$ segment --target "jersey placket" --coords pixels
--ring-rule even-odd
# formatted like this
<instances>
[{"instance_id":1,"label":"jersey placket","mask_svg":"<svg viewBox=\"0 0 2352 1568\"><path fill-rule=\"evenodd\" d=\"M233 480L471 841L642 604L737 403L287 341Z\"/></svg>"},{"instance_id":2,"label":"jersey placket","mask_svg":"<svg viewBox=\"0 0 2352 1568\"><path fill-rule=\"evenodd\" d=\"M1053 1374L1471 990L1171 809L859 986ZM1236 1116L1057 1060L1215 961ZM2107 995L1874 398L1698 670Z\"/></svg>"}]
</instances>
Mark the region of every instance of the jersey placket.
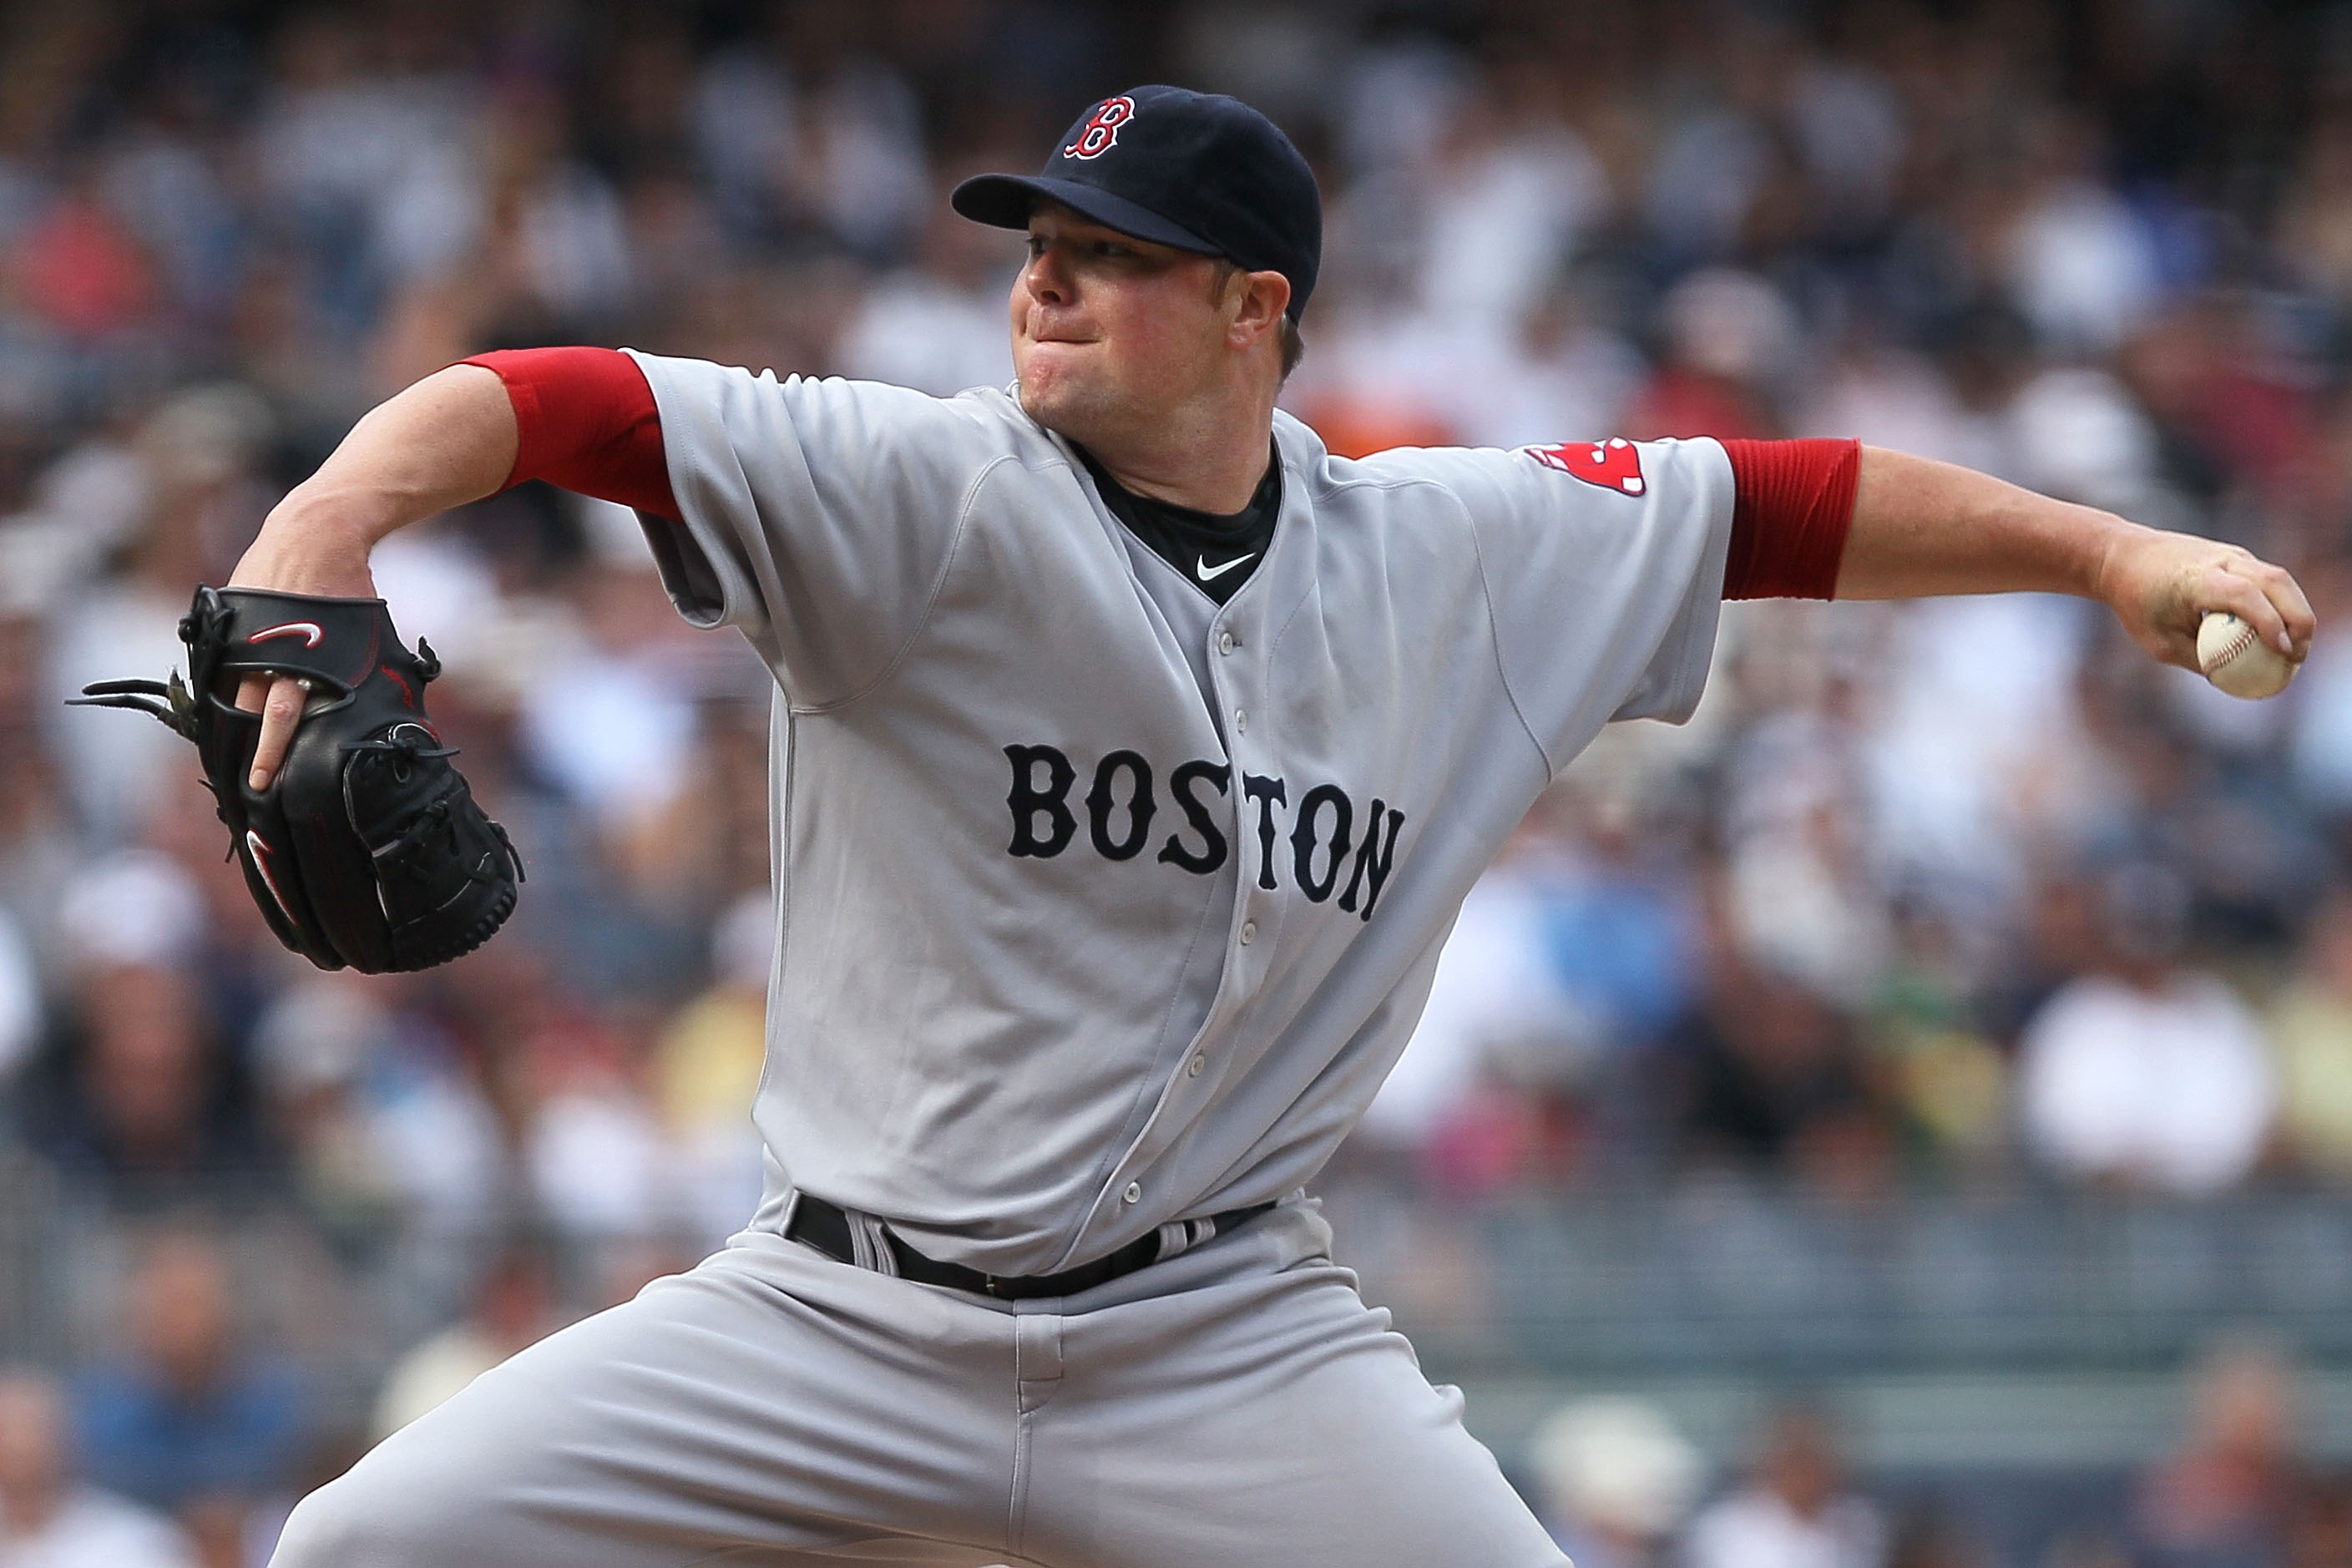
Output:
<instances>
[{"instance_id":1,"label":"jersey placket","mask_svg":"<svg viewBox=\"0 0 2352 1568\"><path fill-rule=\"evenodd\" d=\"M1269 805L1267 793L1283 774L1274 760L1275 733L1265 666L1248 609L1262 606L1264 599L1245 587L1234 603L1245 606L1241 616L1229 604L1211 625L1212 675L1225 723L1232 782L1228 799L1236 866L1234 910L1228 923L1223 978L1207 1026L1213 1027L1245 1004L1267 969L1279 935L1281 903L1264 884L1265 847L1258 826Z\"/></svg>"},{"instance_id":2,"label":"jersey placket","mask_svg":"<svg viewBox=\"0 0 2352 1568\"><path fill-rule=\"evenodd\" d=\"M1208 1014L1160 1090L1160 1098L1097 1203L1089 1230L1114 1228L1151 1198L1143 1171L1165 1149L1160 1133L1170 1118L1188 1122L1220 1091L1227 1065L1215 1048L1246 1011L1272 967L1280 939L1283 908L1278 880L1268 875L1272 854L1259 825L1283 801L1271 792L1283 788L1271 698L1271 626L1291 612L1311 586L1312 529L1294 498L1297 484L1286 482L1284 501L1265 559L1249 582L1220 609L1208 626L1208 665L1231 777L1225 819L1236 868L1234 901L1225 931L1220 983Z\"/></svg>"}]
</instances>

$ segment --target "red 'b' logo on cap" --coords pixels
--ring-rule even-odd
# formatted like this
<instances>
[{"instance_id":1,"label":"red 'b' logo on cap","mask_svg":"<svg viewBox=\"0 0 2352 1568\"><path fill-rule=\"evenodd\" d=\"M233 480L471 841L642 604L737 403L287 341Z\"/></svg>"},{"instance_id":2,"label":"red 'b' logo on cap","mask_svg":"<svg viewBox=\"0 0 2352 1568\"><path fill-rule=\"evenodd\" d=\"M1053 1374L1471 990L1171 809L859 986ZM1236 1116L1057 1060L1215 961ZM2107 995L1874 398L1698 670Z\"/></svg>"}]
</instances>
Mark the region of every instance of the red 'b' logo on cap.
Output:
<instances>
[{"instance_id":1,"label":"red 'b' logo on cap","mask_svg":"<svg viewBox=\"0 0 2352 1568\"><path fill-rule=\"evenodd\" d=\"M1622 437L1598 442L1572 442L1551 447L1526 448L1529 456L1542 463L1598 487L1631 496L1641 496L1646 489L1637 447Z\"/></svg>"},{"instance_id":2,"label":"red 'b' logo on cap","mask_svg":"<svg viewBox=\"0 0 2352 1568\"><path fill-rule=\"evenodd\" d=\"M1135 116L1136 105L1130 97L1121 95L1108 99L1098 105L1086 122L1076 140L1063 148L1063 156L1089 160L1099 156L1116 143L1119 129Z\"/></svg>"}]
</instances>

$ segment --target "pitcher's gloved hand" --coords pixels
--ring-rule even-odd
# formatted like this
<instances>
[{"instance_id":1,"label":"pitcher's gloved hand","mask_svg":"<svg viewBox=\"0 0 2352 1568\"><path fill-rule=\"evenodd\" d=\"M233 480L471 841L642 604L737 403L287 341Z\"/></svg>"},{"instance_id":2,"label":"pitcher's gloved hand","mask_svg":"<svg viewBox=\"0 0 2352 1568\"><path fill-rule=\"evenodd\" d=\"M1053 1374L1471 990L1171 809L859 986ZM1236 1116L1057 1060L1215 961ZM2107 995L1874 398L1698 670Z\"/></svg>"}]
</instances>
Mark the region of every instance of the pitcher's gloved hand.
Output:
<instances>
[{"instance_id":1,"label":"pitcher's gloved hand","mask_svg":"<svg viewBox=\"0 0 2352 1568\"><path fill-rule=\"evenodd\" d=\"M426 643L413 655L401 644L383 600L321 597L251 589L200 587L179 631L189 650L188 681L113 680L87 686L81 704L136 709L154 715L194 742L253 898L283 943L323 969L354 968L368 973L422 970L463 954L488 940L513 910L523 868L504 830L481 811L424 710L425 687L440 670ZM265 789L252 789L249 777L262 718L234 704L238 680L257 671L299 677L313 692L282 763Z\"/></svg>"}]
</instances>

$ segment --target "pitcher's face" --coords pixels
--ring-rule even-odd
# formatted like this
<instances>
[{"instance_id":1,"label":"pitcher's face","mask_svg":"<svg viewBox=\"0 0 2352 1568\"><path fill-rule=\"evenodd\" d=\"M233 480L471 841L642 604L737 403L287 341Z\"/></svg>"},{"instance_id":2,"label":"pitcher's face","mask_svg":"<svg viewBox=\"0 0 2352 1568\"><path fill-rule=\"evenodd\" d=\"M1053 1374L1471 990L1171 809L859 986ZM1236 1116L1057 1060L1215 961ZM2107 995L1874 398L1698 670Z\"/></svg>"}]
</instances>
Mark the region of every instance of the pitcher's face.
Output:
<instances>
[{"instance_id":1,"label":"pitcher's face","mask_svg":"<svg viewBox=\"0 0 2352 1568\"><path fill-rule=\"evenodd\" d=\"M1045 426L1089 447L1110 445L1217 384L1224 372L1225 331L1232 310L1215 287L1220 269L1214 258L1131 237L1053 203L1041 203L1029 226L1029 260L1013 280L1009 300L1013 353L1024 408Z\"/></svg>"}]
</instances>

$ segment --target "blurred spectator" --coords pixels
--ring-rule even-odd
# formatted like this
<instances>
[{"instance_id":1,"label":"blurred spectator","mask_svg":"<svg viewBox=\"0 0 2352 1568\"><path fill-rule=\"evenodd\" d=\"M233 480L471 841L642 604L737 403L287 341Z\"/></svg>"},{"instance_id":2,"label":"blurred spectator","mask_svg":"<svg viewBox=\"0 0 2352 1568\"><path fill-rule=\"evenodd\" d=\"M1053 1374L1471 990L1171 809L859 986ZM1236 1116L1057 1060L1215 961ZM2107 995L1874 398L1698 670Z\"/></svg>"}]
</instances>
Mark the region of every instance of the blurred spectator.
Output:
<instances>
[{"instance_id":1,"label":"blurred spectator","mask_svg":"<svg viewBox=\"0 0 2352 1568\"><path fill-rule=\"evenodd\" d=\"M2305 1170L2338 1182L2352 1178L2352 888L2335 887L2315 912L2305 935L2296 976L2273 1002L2265 1020L2275 1054L2279 1086L2281 1130L2288 1153Z\"/></svg>"},{"instance_id":2,"label":"blurred spectator","mask_svg":"<svg viewBox=\"0 0 2352 1568\"><path fill-rule=\"evenodd\" d=\"M180 1232L156 1237L138 1260L124 1295L129 1342L124 1353L92 1365L78 1384L76 1403L86 1458L93 1478L148 1505L185 1514L191 1509L250 1509L288 1482L306 1421L302 1393L289 1369L250 1354L239 1344L228 1260L216 1245L200 1235Z\"/></svg>"},{"instance_id":3,"label":"blurred spectator","mask_svg":"<svg viewBox=\"0 0 2352 1568\"><path fill-rule=\"evenodd\" d=\"M1969 1530L1954 1510L1931 1503L1908 1509L1891 1533L1885 1568L1990 1568L2000 1560ZM2054 1563L2063 1560L2062 1552L2053 1548L2047 1559Z\"/></svg>"},{"instance_id":4,"label":"blurred spectator","mask_svg":"<svg viewBox=\"0 0 2352 1568\"><path fill-rule=\"evenodd\" d=\"M1983 1168L2004 1150L2010 1106L2008 1059L1984 1026L1982 1000L1976 994L1972 967L1951 924L1927 910L1899 905L1893 914L1895 954L1865 1013L1864 1028L1874 1055L1892 1076L1890 1093L1937 1169Z\"/></svg>"},{"instance_id":5,"label":"blurred spectator","mask_svg":"<svg viewBox=\"0 0 2352 1568\"><path fill-rule=\"evenodd\" d=\"M16 1369L0 1375L0 1563L9 1568L195 1568L197 1560L182 1532L163 1518L79 1479L64 1399L51 1379L39 1373Z\"/></svg>"},{"instance_id":6,"label":"blurred spectator","mask_svg":"<svg viewBox=\"0 0 2352 1568\"><path fill-rule=\"evenodd\" d=\"M2158 441L2150 421L2118 379L2104 369L2063 365L2044 370L2019 389L2008 413L2018 481L2064 500L2147 515L2157 483Z\"/></svg>"},{"instance_id":7,"label":"blurred spectator","mask_svg":"<svg viewBox=\"0 0 2352 1568\"><path fill-rule=\"evenodd\" d=\"M1596 226L1612 203L1605 173L1576 132L1559 115L1566 97L1559 81L1528 60L1499 62L1486 91L1465 96L1454 104L1452 122L1420 182L1427 194L1419 294L1425 312L1469 318L1508 335L1531 316L1583 234ZM1549 439L1603 433L1597 428L1553 431Z\"/></svg>"},{"instance_id":8,"label":"blurred spectator","mask_svg":"<svg viewBox=\"0 0 2352 1568\"><path fill-rule=\"evenodd\" d=\"M2300 1492L2293 1371L2275 1351L2262 1343L2241 1342L2218 1345L2193 1371L2189 1423L2178 1452L2142 1479L2133 1521L2144 1561L2168 1568L2253 1568L2279 1562Z\"/></svg>"},{"instance_id":9,"label":"blurred spectator","mask_svg":"<svg viewBox=\"0 0 2352 1568\"><path fill-rule=\"evenodd\" d=\"M2300 169L2281 225L2282 247L2306 282L2342 301L2352 301L2352 119L2337 110L2314 126L2303 152Z\"/></svg>"},{"instance_id":10,"label":"blurred spectator","mask_svg":"<svg viewBox=\"0 0 2352 1568\"><path fill-rule=\"evenodd\" d=\"M1896 194L1896 182L1906 154L1906 110L1894 87L1868 58L1810 55L1791 71L1786 113L1822 208L1827 238L1870 235L1883 222Z\"/></svg>"},{"instance_id":11,"label":"blurred spectator","mask_svg":"<svg viewBox=\"0 0 2352 1568\"><path fill-rule=\"evenodd\" d=\"M2160 473L2170 486L2210 504L2229 497L2236 485L2249 481L2274 494L2284 494L2305 482L2315 432L2313 390L2281 351L2281 332L2263 307L2200 297L2179 305L2146 324L2124 348L2118 364L2157 427Z\"/></svg>"},{"instance_id":12,"label":"blurred spectator","mask_svg":"<svg viewBox=\"0 0 2352 1568\"><path fill-rule=\"evenodd\" d=\"M271 1155L240 1065L226 1049L218 1023L186 968L152 963L121 963L87 967L78 980L72 1029L60 1050L29 1074L20 1098L20 1121L28 1141L70 1173L133 1204L168 1203L175 1193L199 1193L264 1176Z\"/></svg>"},{"instance_id":13,"label":"blurred spectator","mask_svg":"<svg viewBox=\"0 0 2352 1568\"><path fill-rule=\"evenodd\" d=\"M2290 775L2298 795L2339 828L2352 818L2352 639L2321 637L2297 679L2288 752ZM2314 571L2311 593L2316 611L2336 625L2345 610L2352 609L2352 574L2339 563Z\"/></svg>"},{"instance_id":14,"label":"blurred spectator","mask_svg":"<svg viewBox=\"0 0 2352 1568\"><path fill-rule=\"evenodd\" d=\"M2280 1560L2284 1568L2344 1568L2352 1563L2352 1480L2339 1474L2306 1487L2293 1517Z\"/></svg>"},{"instance_id":15,"label":"blurred spectator","mask_svg":"<svg viewBox=\"0 0 2352 1568\"><path fill-rule=\"evenodd\" d=\"M713 936L714 984L674 1018L655 1044L649 1072L655 1100L672 1148L688 1216L698 1235L713 1246L743 1226L757 1205L763 1180L763 1146L749 1115L765 1061L767 992L776 941L774 900L764 891L742 897L719 921Z\"/></svg>"},{"instance_id":16,"label":"blurred spectator","mask_svg":"<svg viewBox=\"0 0 2352 1568\"><path fill-rule=\"evenodd\" d=\"M2187 966L2179 955L2187 934L2188 892L2177 875L2137 862L2106 873L2098 889L2104 953L2099 970L2066 983L2030 1021L2021 1042L2020 1117L2033 1151L2066 1174L2181 1195L2210 1194L2239 1180L2252 1169L2272 1124L2276 1095L2270 1057L2254 1016L2220 979Z\"/></svg>"},{"instance_id":17,"label":"blurred spectator","mask_svg":"<svg viewBox=\"0 0 2352 1568\"><path fill-rule=\"evenodd\" d=\"M31 979L45 989L53 983L58 960L57 891L85 858L48 751L43 744L39 710L46 700L36 648L40 636L37 622L0 608L0 905L37 969ZM8 581L8 563L0 560L0 584Z\"/></svg>"},{"instance_id":18,"label":"blurred spectator","mask_svg":"<svg viewBox=\"0 0 2352 1568\"><path fill-rule=\"evenodd\" d=\"M1489 400L1488 389L1508 374L1506 342L1480 323L1428 315L1383 298L1349 298L1344 279L1328 311L1318 309L1313 346L1297 375L1284 389L1284 405L1309 422L1335 455L1360 458L1395 446L1443 444L1465 440L1465 401L1483 408Z\"/></svg>"},{"instance_id":19,"label":"blurred spectator","mask_svg":"<svg viewBox=\"0 0 2352 1568\"><path fill-rule=\"evenodd\" d=\"M1824 1414L1809 1406L1789 1405L1774 1411L1764 1426L1748 1484L1702 1510L1691 1524L1685 1549L1685 1568L1880 1568L1887 1551L1886 1531L1877 1507L1850 1489L1833 1433Z\"/></svg>"},{"instance_id":20,"label":"blurred spectator","mask_svg":"<svg viewBox=\"0 0 2352 1568\"><path fill-rule=\"evenodd\" d=\"M1792 1173L1823 1193L1860 1200L1882 1195L1893 1175L1891 1126L1876 1103L1880 1092L1849 1020L1800 986L1747 960L1719 930L1708 960L1708 986L1697 1009L1671 1042L1665 1067L1673 1077L1679 1128L1689 1161L1764 1175Z\"/></svg>"},{"instance_id":21,"label":"blurred spectator","mask_svg":"<svg viewBox=\"0 0 2352 1568\"><path fill-rule=\"evenodd\" d=\"M4 905L0 907L0 1082L12 1076L32 1051L42 1022L42 999L32 952L16 928Z\"/></svg>"},{"instance_id":22,"label":"blurred spectator","mask_svg":"<svg viewBox=\"0 0 2352 1568\"><path fill-rule=\"evenodd\" d=\"M502 1248L482 1273L465 1317L410 1349L394 1363L376 1396L369 1428L371 1438L379 1441L446 1401L479 1375L539 1340L558 1325L554 1284L549 1259L541 1248L520 1243Z\"/></svg>"},{"instance_id":23,"label":"blurred spectator","mask_svg":"<svg viewBox=\"0 0 2352 1568\"><path fill-rule=\"evenodd\" d=\"M1529 1460L1537 1482L1538 1513L1580 1568L1664 1568L1668 1547L1698 1495L1705 1468L1700 1454L1655 1405L1631 1397L1596 1396L1571 1401L1546 1417L1529 1441Z\"/></svg>"},{"instance_id":24,"label":"blurred spectator","mask_svg":"<svg viewBox=\"0 0 2352 1568\"><path fill-rule=\"evenodd\" d=\"M14 258L16 293L36 318L74 338L99 341L138 325L154 302L155 280L139 245L93 190L85 186L61 194L19 238Z\"/></svg>"},{"instance_id":25,"label":"blurred spectator","mask_svg":"<svg viewBox=\"0 0 2352 1568\"><path fill-rule=\"evenodd\" d=\"M1603 434L1622 427L1626 405L1643 379L1646 368L1638 352L1621 333L1592 319L1591 302L1564 284L1538 298L1509 335L1496 339L1490 349L1496 359L1488 373L1450 381L1447 389L1453 416L1468 444L1512 448Z\"/></svg>"},{"instance_id":26,"label":"blurred spectator","mask_svg":"<svg viewBox=\"0 0 2352 1568\"><path fill-rule=\"evenodd\" d=\"M1582 792L1563 786L1540 802L1470 895L1444 948L1419 1026L1366 1115L1361 1134L1368 1143L1420 1152L1425 1171L1446 1192L1466 1196L1526 1178L1565 1179L1623 1151L1584 1147L1593 1138L1622 1142L1639 1129L1597 1125L1584 1102L1594 1095L1629 1093L1616 1079L1643 1072L1644 1054L1680 1019L1688 1003L1698 920L1682 867L1644 842L1629 806L1597 787Z\"/></svg>"},{"instance_id":27,"label":"blurred spectator","mask_svg":"<svg viewBox=\"0 0 2352 1568\"><path fill-rule=\"evenodd\" d=\"M538 765L596 819L615 832L662 808L684 787L695 721L690 691L663 667L664 647L690 635L665 603L645 559L592 563L574 589L580 640L548 666L528 698L521 718L523 735Z\"/></svg>"},{"instance_id":28,"label":"blurred spectator","mask_svg":"<svg viewBox=\"0 0 2352 1568\"><path fill-rule=\"evenodd\" d=\"M1574 1078L1596 1042L1562 985L1548 949L1544 892L1546 876L1559 851L1541 810L1531 816L1468 896L1442 953L1420 1024L1361 1123L1368 1142L1425 1155L1442 1182L1458 1193L1482 1192L1525 1173L1534 1152L1516 1142L1510 1115L1515 1096L1484 1092L1498 1078L1560 1081Z\"/></svg>"},{"instance_id":29,"label":"blurred spectator","mask_svg":"<svg viewBox=\"0 0 2352 1568\"><path fill-rule=\"evenodd\" d=\"M1753 99L1767 71L1744 74L1736 85L1748 89L1748 102L1698 100L1682 105L1683 112L1661 128L1648 177L1643 216L1651 233L1672 260L1685 265L1722 259L1735 251L1774 173L1779 152L1769 130L1759 121ZM1745 43L1757 44L1751 29L1741 29Z\"/></svg>"},{"instance_id":30,"label":"blurred spectator","mask_svg":"<svg viewBox=\"0 0 2352 1568\"><path fill-rule=\"evenodd\" d=\"M372 56L388 40L359 17L331 11L299 16L276 37L276 66L253 137L264 210L288 231L303 254L324 320L349 334L371 321L392 289L442 275L461 260L482 229L483 200L473 148L479 102L452 74L382 68L392 62Z\"/></svg>"},{"instance_id":31,"label":"blurred spectator","mask_svg":"<svg viewBox=\"0 0 2352 1568\"><path fill-rule=\"evenodd\" d=\"M1907 607L1899 621L1885 628L1876 676L1837 694L1851 728L1845 742L1856 777L1852 798L1832 800L1840 837L1887 888L1901 888L1969 945L1998 942L2006 927L2025 914L2032 864L2045 845L2081 842L2117 810L2115 763L2087 731L2076 689L2095 625L2083 603L2051 595L1938 598Z\"/></svg>"},{"instance_id":32,"label":"blurred spectator","mask_svg":"<svg viewBox=\"0 0 2352 1568\"><path fill-rule=\"evenodd\" d=\"M847 376L887 382L947 397L974 386L1003 387L1013 380L1008 323L1008 294L1020 253L1002 232L959 219L947 205L949 181L929 197L918 264L891 271L873 281L845 327L837 353L839 370Z\"/></svg>"},{"instance_id":33,"label":"blurred spectator","mask_svg":"<svg viewBox=\"0 0 2352 1568\"><path fill-rule=\"evenodd\" d=\"M269 411L249 388L230 384L187 388L171 397L138 426L126 444L95 443L69 487L59 475L59 500L92 495L103 509L91 519L61 510L43 526L79 531L92 522L99 527L86 560L63 562L62 580L53 583L46 657L52 699L42 715L84 825L105 841L120 841L153 816L165 781L185 777L179 765L184 742L163 724L136 722L121 712L63 705L89 682L137 675L154 677L186 663L176 628L195 582L222 581L261 522L268 502L252 481L251 468L269 433ZM79 571L97 566L106 550L119 549L122 571L85 581Z\"/></svg>"},{"instance_id":34,"label":"blurred spectator","mask_svg":"<svg viewBox=\"0 0 2352 1568\"><path fill-rule=\"evenodd\" d=\"M2038 167L2008 237L2007 269L2020 303L2047 345L2061 353L2111 351L2156 302L2158 282L2153 249L2129 205L2096 178L2097 133L2086 121L2074 115L2050 114L2031 129Z\"/></svg>"},{"instance_id":35,"label":"blurred spectator","mask_svg":"<svg viewBox=\"0 0 2352 1568\"><path fill-rule=\"evenodd\" d=\"M654 1281L689 1271L701 1260L706 1249L690 1245L673 1234L655 1234L619 1238L597 1248L595 1255L596 1266L586 1300L593 1311L631 1300Z\"/></svg>"},{"instance_id":36,"label":"blurred spectator","mask_svg":"<svg viewBox=\"0 0 2352 1568\"><path fill-rule=\"evenodd\" d=\"M1666 362L1636 396L1626 416L1626 434L1643 438L1704 436L1731 438L1768 437L1780 434L1777 402L1796 365L1800 329L1793 310L1769 282L1750 273L1720 267L1694 273L1676 284L1659 305L1669 353Z\"/></svg>"},{"instance_id":37,"label":"blurred spectator","mask_svg":"<svg viewBox=\"0 0 2352 1568\"><path fill-rule=\"evenodd\" d=\"M1544 935L1549 955L1570 1008L1587 1017L1605 1052L1622 1057L1644 1052L1679 1022L1694 999L1694 973L1700 960L1700 917L1691 870L1660 822L1671 816L1664 802L1653 797L1639 801L1597 787L1570 794L1561 804L1572 813L1559 855L1544 869Z\"/></svg>"},{"instance_id":38,"label":"blurred spectator","mask_svg":"<svg viewBox=\"0 0 2352 1568\"><path fill-rule=\"evenodd\" d=\"M677 1203L662 1132L644 1093L642 1044L614 1020L572 1007L556 1007L521 1042L526 1100L525 1160L538 1212L562 1231L583 1238L644 1236L676 1221Z\"/></svg>"},{"instance_id":39,"label":"blurred spectator","mask_svg":"<svg viewBox=\"0 0 2352 1568\"><path fill-rule=\"evenodd\" d=\"M470 1064L448 1036L415 1010L396 1010L387 987L347 972L308 976L285 989L260 1019L253 1035L257 1071L292 1161L298 1190L316 1218L354 1241L379 1238L388 1227L407 1226L425 1236L446 1237L472 1229L496 1209L507 1163L501 1132Z\"/></svg>"},{"instance_id":40,"label":"blurred spectator","mask_svg":"<svg viewBox=\"0 0 2352 1568\"><path fill-rule=\"evenodd\" d=\"M185 868L161 850L132 849L106 857L83 868L57 902L55 914L73 960L92 967L124 966L169 967L184 962L198 950L204 921L203 898Z\"/></svg>"},{"instance_id":41,"label":"blurred spectator","mask_svg":"<svg viewBox=\"0 0 2352 1568\"><path fill-rule=\"evenodd\" d=\"M1829 370L1809 405L1798 415L1792 435L1853 439L1997 473L2011 468L2011 459L1996 425L1967 408L1954 384L1931 361L1881 342L1858 342Z\"/></svg>"},{"instance_id":42,"label":"blurred spectator","mask_svg":"<svg viewBox=\"0 0 2352 1568\"><path fill-rule=\"evenodd\" d=\"M1725 889L1743 952L1758 963L1824 1001L1851 1009L1874 988L1887 962L1885 912L1874 879L1868 876L1852 825L1825 800L1795 823L1747 835L1731 853Z\"/></svg>"}]
</instances>

